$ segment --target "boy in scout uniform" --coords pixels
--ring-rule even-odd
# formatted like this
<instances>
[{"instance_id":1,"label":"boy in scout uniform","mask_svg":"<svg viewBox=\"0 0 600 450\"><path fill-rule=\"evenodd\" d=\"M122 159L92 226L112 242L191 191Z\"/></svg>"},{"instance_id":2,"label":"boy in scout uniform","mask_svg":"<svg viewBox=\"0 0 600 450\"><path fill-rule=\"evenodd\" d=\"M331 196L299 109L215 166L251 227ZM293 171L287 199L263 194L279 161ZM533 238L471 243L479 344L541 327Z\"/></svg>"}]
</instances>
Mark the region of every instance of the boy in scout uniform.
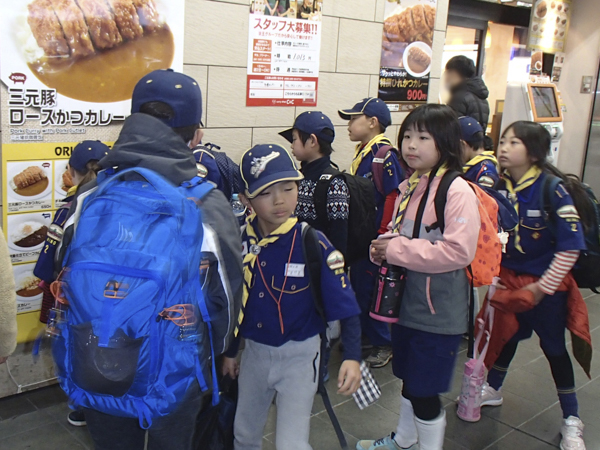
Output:
<instances>
[{"instance_id":1,"label":"boy in scout uniform","mask_svg":"<svg viewBox=\"0 0 600 450\"><path fill-rule=\"evenodd\" d=\"M277 407L277 448L291 450L310 450L309 439L311 409L318 384L320 353L320 336L325 326L323 318L319 315L311 289L308 265L303 250L303 224L294 216L298 195L298 183L303 177L296 167L290 154L281 145L256 145L242 156L241 171L245 187L244 201L249 203L254 213L248 220L242 232L245 286L243 308L240 318L239 332L246 342L239 369L235 359L239 345L239 335L226 354L223 371L233 377L239 373L239 397L234 429L236 450L261 449L263 433L269 409L275 396ZM339 372L338 385L340 395L350 395L358 389L361 379L359 362L361 358L359 308L344 269L344 258L319 231L318 238L322 253L321 286L324 314L327 321L341 320L344 360Z\"/></svg>"},{"instance_id":2,"label":"boy in scout uniform","mask_svg":"<svg viewBox=\"0 0 600 450\"><path fill-rule=\"evenodd\" d=\"M406 176L400 164L398 153L391 142L384 134L393 121L388 107L382 100L375 98L365 98L349 109L340 110L339 114L342 119L349 121L348 129L350 141L357 142L354 158L351 167L351 175L367 178L374 183L377 210L376 225L379 234L385 234L392 218L399 186ZM387 324L372 319L369 315L369 308L373 291L375 287L375 275L379 271L377 267L366 258L353 264L350 268L350 277L362 312L361 317L362 331L366 339L365 348L372 348L366 361L373 368L380 368L388 364L392 357L390 330Z\"/></svg>"},{"instance_id":3,"label":"boy in scout uniform","mask_svg":"<svg viewBox=\"0 0 600 450\"><path fill-rule=\"evenodd\" d=\"M498 171L498 162L493 151L486 151L484 148L484 133L482 128L478 122L473 118L468 116L464 116L459 118L461 130L461 142L463 149L463 157L466 162L463 168L466 179L475 182L484 187L493 188L500 179Z\"/></svg>"}]
</instances>

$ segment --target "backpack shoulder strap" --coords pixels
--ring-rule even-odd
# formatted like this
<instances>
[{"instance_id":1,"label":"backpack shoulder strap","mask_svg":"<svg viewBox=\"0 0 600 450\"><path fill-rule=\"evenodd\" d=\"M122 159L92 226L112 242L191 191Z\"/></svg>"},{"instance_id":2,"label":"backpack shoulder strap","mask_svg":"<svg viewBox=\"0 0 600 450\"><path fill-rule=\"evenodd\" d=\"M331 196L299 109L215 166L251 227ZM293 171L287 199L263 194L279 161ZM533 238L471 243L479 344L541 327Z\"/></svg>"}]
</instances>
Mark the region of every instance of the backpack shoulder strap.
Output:
<instances>
[{"instance_id":1,"label":"backpack shoulder strap","mask_svg":"<svg viewBox=\"0 0 600 450\"><path fill-rule=\"evenodd\" d=\"M305 263L307 264L311 288L317 311L326 326L327 325L321 288L321 278L322 254L317 231L304 222L302 225L302 241ZM323 374L325 363L324 355L327 348L327 338L323 335L321 338L321 359L320 359L318 391L321 396L330 419L339 441L340 447L344 450L348 450L348 445L343 432L332 405L323 379Z\"/></svg>"},{"instance_id":2,"label":"backpack shoulder strap","mask_svg":"<svg viewBox=\"0 0 600 450\"><path fill-rule=\"evenodd\" d=\"M317 232L314 228L303 222L302 227L302 240L303 252L308 271L312 294L315 301L315 306L320 317L325 321L325 317L324 306L321 289L321 268L323 259Z\"/></svg>"},{"instance_id":3,"label":"backpack shoulder strap","mask_svg":"<svg viewBox=\"0 0 600 450\"><path fill-rule=\"evenodd\" d=\"M447 194L450 187L454 180L462 176L462 173L455 171L448 171L443 175L438 187L434 201L434 206L436 214L436 222L428 227L428 231L440 228L438 229L443 233L445 229L445 209L447 201ZM434 178L430 178L426 193L424 195L419 206L415 220L415 227L413 233L413 237L418 237L427 200L430 189L430 185Z\"/></svg>"},{"instance_id":4,"label":"backpack shoulder strap","mask_svg":"<svg viewBox=\"0 0 600 450\"><path fill-rule=\"evenodd\" d=\"M328 221L327 204L327 198L330 186L334 178L343 176L340 171L333 167L327 167L317 182L313 197L317 219L317 223L320 224L323 230Z\"/></svg>"},{"instance_id":5,"label":"backpack shoulder strap","mask_svg":"<svg viewBox=\"0 0 600 450\"><path fill-rule=\"evenodd\" d=\"M554 210L552 200L554 193L562 181L560 178L550 174L546 174L540 194L541 198L540 202L544 219L550 230L554 235L556 232L554 221Z\"/></svg>"}]
</instances>

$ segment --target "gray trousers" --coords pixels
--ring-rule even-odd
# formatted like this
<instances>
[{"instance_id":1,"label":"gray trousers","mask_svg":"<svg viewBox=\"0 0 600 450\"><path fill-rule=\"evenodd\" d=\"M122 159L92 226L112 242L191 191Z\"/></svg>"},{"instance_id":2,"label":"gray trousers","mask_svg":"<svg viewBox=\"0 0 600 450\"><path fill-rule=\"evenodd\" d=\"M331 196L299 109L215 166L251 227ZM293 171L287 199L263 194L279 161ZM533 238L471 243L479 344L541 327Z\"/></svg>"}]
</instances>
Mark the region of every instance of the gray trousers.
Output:
<instances>
[{"instance_id":1,"label":"gray trousers","mask_svg":"<svg viewBox=\"0 0 600 450\"><path fill-rule=\"evenodd\" d=\"M309 442L310 420L314 397L317 391L320 354L320 339L318 335L301 342L291 341L280 347L273 347L247 340L245 349L242 355L239 380L239 395L234 428L235 440L234 450L261 450L265 426L270 406L276 393L277 418L276 427L276 449L281 450L312 450Z\"/></svg>"}]
</instances>

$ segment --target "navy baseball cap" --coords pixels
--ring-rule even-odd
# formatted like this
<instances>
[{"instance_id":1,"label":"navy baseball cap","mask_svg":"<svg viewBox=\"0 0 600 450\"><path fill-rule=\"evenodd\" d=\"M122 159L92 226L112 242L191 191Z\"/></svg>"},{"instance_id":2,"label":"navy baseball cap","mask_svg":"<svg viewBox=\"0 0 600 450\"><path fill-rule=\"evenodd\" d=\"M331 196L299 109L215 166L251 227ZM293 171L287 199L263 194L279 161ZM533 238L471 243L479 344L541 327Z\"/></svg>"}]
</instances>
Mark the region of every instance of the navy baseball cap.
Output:
<instances>
[{"instance_id":1,"label":"navy baseball cap","mask_svg":"<svg viewBox=\"0 0 600 450\"><path fill-rule=\"evenodd\" d=\"M132 114L140 112L141 105L150 102L162 102L168 104L173 110L175 114L172 119L158 119L172 128L178 128L202 124L202 96L198 83L192 78L182 73L176 72L171 69L165 70L156 70L143 77L135 86L132 97Z\"/></svg>"},{"instance_id":2,"label":"navy baseball cap","mask_svg":"<svg viewBox=\"0 0 600 450\"><path fill-rule=\"evenodd\" d=\"M356 104L351 109L339 110L338 112L341 118L345 120L350 120L353 116L364 115L377 118L380 124L386 128L392 124L391 114L389 109L385 102L377 98L366 98Z\"/></svg>"},{"instance_id":3,"label":"navy baseball cap","mask_svg":"<svg viewBox=\"0 0 600 450\"><path fill-rule=\"evenodd\" d=\"M308 134L313 134L325 142L332 143L335 137L335 132L333 124L330 119L326 115L319 111L309 111L301 114L297 117L292 128L290 128L279 133L283 137L291 143L293 140L293 130L296 129ZM324 130L331 130L332 134L323 133Z\"/></svg>"},{"instance_id":4,"label":"navy baseball cap","mask_svg":"<svg viewBox=\"0 0 600 450\"><path fill-rule=\"evenodd\" d=\"M471 141L474 135L478 133L483 133L483 129L476 119L468 116L463 116L458 119L460 124L461 132L461 136L462 140L467 141Z\"/></svg>"},{"instance_id":5,"label":"navy baseball cap","mask_svg":"<svg viewBox=\"0 0 600 450\"><path fill-rule=\"evenodd\" d=\"M78 144L73 149L69 161L69 166L79 172L85 172L87 163L91 160L101 160L106 156L110 149L107 145L99 141L86 140Z\"/></svg>"},{"instance_id":6,"label":"navy baseball cap","mask_svg":"<svg viewBox=\"0 0 600 450\"><path fill-rule=\"evenodd\" d=\"M295 181L303 179L303 175L299 171L290 153L282 146L275 144L264 144L254 146L243 154L240 166L242 178L244 182L246 194L247 198L254 198L262 191L272 185L284 181Z\"/></svg>"}]
</instances>

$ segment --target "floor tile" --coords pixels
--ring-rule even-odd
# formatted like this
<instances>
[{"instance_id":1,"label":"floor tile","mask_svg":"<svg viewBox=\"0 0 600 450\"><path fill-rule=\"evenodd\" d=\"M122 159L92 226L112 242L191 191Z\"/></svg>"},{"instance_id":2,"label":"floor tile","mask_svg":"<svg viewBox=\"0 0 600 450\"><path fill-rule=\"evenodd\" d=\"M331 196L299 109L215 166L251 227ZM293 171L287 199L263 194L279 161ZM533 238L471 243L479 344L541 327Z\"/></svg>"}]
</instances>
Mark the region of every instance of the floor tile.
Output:
<instances>
[{"instance_id":1,"label":"floor tile","mask_svg":"<svg viewBox=\"0 0 600 450\"><path fill-rule=\"evenodd\" d=\"M522 369L518 369L509 372L502 389L504 391L510 392L516 395L539 404L545 407L551 406L558 401L555 384L551 377L543 377L533 374Z\"/></svg>"},{"instance_id":2,"label":"floor tile","mask_svg":"<svg viewBox=\"0 0 600 450\"><path fill-rule=\"evenodd\" d=\"M543 406L538 403L530 401L505 390L503 393L504 402L502 406L498 407L493 407L487 406L482 408L482 415L491 418L511 427L518 427L531 419L545 410Z\"/></svg>"},{"instance_id":3,"label":"floor tile","mask_svg":"<svg viewBox=\"0 0 600 450\"><path fill-rule=\"evenodd\" d=\"M67 418L68 414L72 411L65 402L45 409L44 412L61 425L77 439L81 443L93 450L93 442L86 426L80 427L76 427L68 423Z\"/></svg>"},{"instance_id":4,"label":"floor tile","mask_svg":"<svg viewBox=\"0 0 600 450\"><path fill-rule=\"evenodd\" d=\"M29 401L38 409L42 409L66 402L67 400L67 396L57 383L54 385L31 391L25 394Z\"/></svg>"},{"instance_id":5,"label":"floor tile","mask_svg":"<svg viewBox=\"0 0 600 450\"><path fill-rule=\"evenodd\" d=\"M31 412L11 418L6 420L0 421L0 438L7 438L16 434L28 432L52 422L54 422L50 416L49 416L43 411L36 410L36 411ZM3 448L0 444L0 448Z\"/></svg>"},{"instance_id":6,"label":"floor tile","mask_svg":"<svg viewBox=\"0 0 600 450\"><path fill-rule=\"evenodd\" d=\"M311 419L311 428L310 443L314 450L329 450L336 449L340 447L338 439L327 413L323 413L315 416ZM351 449L355 448L358 441L357 438L347 433L344 433L348 445Z\"/></svg>"},{"instance_id":7,"label":"floor tile","mask_svg":"<svg viewBox=\"0 0 600 450\"><path fill-rule=\"evenodd\" d=\"M468 423L460 420L456 414L456 406L451 405L446 408L447 419L446 438L469 449L477 450L483 449L506 435L513 429L503 424L484 415L478 423Z\"/></svg>"},{"instance_id":8,"label":"floor tile","mask_svg":"<svg viewBox=\"0 0 600 450\"><path fill-rule=\"evenodd\" d=\"M24 394L19 394L1 399L0 400L0 419L4 420L32 412L36 410L35 406L30 402Z\"/></svg>"},{"instance_id":9,"label":"floor tile","mask_svg":"<svg viewBox=\"0 0 600 450\"><path fill-rule=\"evenodd\" d=\"M363 411L358 411L355 404L346 403L334 408L343 429L351 435L359 439L377 439L387 435L396 428L399 415L388 410L376 404Z\"/></svg>"},{"instance_id":10,"label":"floor tile","mask_svg":"<svg viewBox=\"0 0 600 450\"><path fill-rule=\"evenodd\" d=\"M485 450L521 450L519 449L528 450L546 450L555 449L556 447L533 437L521 432L515 430L499 441L485 448Z\"/></svg>"},{"instance_id":11,"label":"floor tile","mask_svg":"<svg viewBox=\"0 0 600 450\"><path fill-rule=\"evenodd\" d=\"M560 442L560 430L562 418L562 413L558 404L557 404L531 420L518 429L547 443L558 446Z\"/></svg>"},{"instance_id":12,"label":"floor tile","mask_svg":"<svg viewBox=\"0 0 600 450\"><path fill-rule=\"evenodd\" d=\"M79 442L66 430L60 425L56 423L51 423L37 428L35 433L27 432L22 433L0 440L0 448L14 450L42 450L86 450L86 448Z\"/></svg>"}]
</instances>

